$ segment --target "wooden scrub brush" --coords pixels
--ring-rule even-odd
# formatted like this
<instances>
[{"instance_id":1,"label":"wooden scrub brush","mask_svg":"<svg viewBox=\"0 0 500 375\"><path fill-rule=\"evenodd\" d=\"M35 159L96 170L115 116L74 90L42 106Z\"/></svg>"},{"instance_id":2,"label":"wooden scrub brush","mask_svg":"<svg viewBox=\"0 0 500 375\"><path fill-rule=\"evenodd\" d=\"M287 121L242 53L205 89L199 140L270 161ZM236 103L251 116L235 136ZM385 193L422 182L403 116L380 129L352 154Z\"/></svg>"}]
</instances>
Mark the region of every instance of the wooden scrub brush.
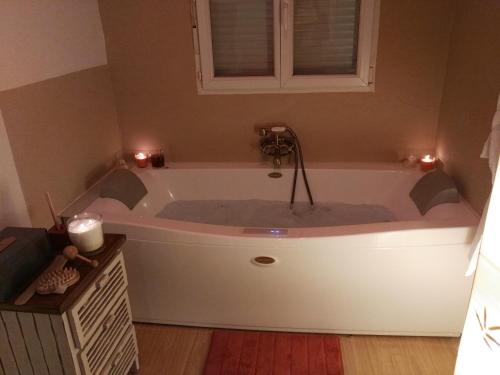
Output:
<instances>
[{"instance_id":1,"label":"wooden scrub brush","mask_svg":"<svg viewBox=\"0 0 500 375\"><path fill-rule=\"evenodd\" d=\"M38 282L36 289L37 293L42 295L49 294L63 294L69 286L74 284L79 281L80 276L79 271L72 267L65 267L62 269L56 270L43 274L41 278Z\"/></svg>"}]
</instances>

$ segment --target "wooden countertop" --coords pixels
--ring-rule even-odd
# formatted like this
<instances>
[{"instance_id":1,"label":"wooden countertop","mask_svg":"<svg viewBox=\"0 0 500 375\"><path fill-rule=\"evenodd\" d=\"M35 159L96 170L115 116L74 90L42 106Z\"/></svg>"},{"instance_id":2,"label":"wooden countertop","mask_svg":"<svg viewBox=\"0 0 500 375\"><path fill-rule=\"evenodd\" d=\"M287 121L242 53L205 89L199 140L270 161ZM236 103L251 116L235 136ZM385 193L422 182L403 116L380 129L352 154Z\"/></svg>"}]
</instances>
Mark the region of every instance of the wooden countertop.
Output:
<instances>
[{"instance_id":1,"label":"wooden countertop","mask_svg":"<svg viewBox=\"0 0 500 375\"><path fill-rule=\"evenodd\" d=\"M121 251L121 247L126 240L126 236L122 234L105 234L103 248L98 254L89 258L98 260L99 264L97 268L93 268L78 260L72 261L68 261L65 265L77 268L80 273L80 280L75 284L69 287L64 294L60 294L40 295L35 293L33 297L24 305L15 305L14 302L17 296L4 303L0 303L0 310L18 311L35 313L56 314L62 314L78 300L81 295L116 255ZM50 239L57 248L57 254L60 254L65 246L70 244L66 236L55 236ZM34 281L39 275L33 278Z\"/></svg>"}]
</instances>

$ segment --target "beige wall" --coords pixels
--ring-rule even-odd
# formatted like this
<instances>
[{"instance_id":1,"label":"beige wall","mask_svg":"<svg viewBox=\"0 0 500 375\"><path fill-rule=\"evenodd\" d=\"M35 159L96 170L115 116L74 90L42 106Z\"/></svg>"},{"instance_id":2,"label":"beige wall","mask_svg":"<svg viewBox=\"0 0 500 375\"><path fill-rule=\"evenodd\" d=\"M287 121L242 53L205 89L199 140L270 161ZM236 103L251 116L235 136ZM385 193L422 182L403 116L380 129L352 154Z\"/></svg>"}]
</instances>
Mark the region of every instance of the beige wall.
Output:
<instances>
[{"instance_id":1,"label":"beige wall","mask_svg":"<svg viewBox=\"0 0 500 375\"><path fill-rule=\"evenodd\" d=\"M376 93L275 94L199 96L196 92L189 0L164 0L100 0L100 8L119 119L125 148L169 147L170 152L166 159L186 161L245 161L258 160L259 154L255 148L257 137L253 130L254 124L285 120L301 137L306 159L330 161L377 160L384 161L395 160L399 151L406 149L433 149L440 105L451 28L452 0L421 1L405 0L382 0L378 57Z\"/></svg>"},{"instance_id":2,"label":"beige wall","mask_svg":"<svg viewBox=\"0 0 500 375\"><path fill-rule=\"evenodd\" d=\"M0 91L13 88L96 66L107 64L104 41L97 0L1 0L0 5L0 44L1 48L0 73Z\"/></svg>"},{"instance_id":3,"label":"beige wall","mask_svg":"<svg viewBox=\"0 0 500 375\"><path fill-rule=\"evenodd\" d=\"M287 121L301 136L307 160L393 160L403 150L433 150L438 132L438 150L450 173L457 179L464 194L479 211L488 193L490 177L486 162L477 156L487 135L500 85L499 4L496 0L459 0L448 58L455 1L382 0L376 93L275 94L198 96L196 87L188 1L182 0L101 0L99 4L105 33L110 70L106 66L104 39L96 0L51 1L8 0L0 3L0 41L4 58L0 60L0 105L8 138L17 170L2 168L3 180L18 174L33 225L44 226L51 224L43 196L43 191L51 191L58 211L105 172L121 147L121 135L125 149L168 147L170 160L199 161L258 161L257 137L253 131L254 124L276 121ZM118 129L113 90L121 129Z\"/></svg>"},{"instance_id":4,"label":"beige wall","mask_svg":"<svg viewBox=\"0 0 500 375\"><path fill-rule=\"evenodd\" d=\"M22 190L9 141L6 131L1 110L0 113L0 230L7 226L31 226L31 224Z\"/></svg>"},{"instance_id":5,"label":"beige wall","mask_svg":"<svg viewBox=\"0 0 500 375\"><path fill-rule=\"evenodd\" d=\"M500 2L496 0L458 0L449 56L446 81L439 122L438 141L438 156L443 159L447 170L458 183L462 193L477 211L481 211L491 188L491 176L486 159L479 159L483 144L491 129L491 123L500 89Z\"/></svg>"},{"instance_id":6,"label":"beige wall","mask_svg":"<svg viewBox=\"0 0 500 375\"><path fill-rule=\"evenodd\" d=\"M107 68L104 41L97 0L70 0L64 1L42 0L9 0L0 2L0 41L2 57L0 61L0 110L3 116L6 135L0 144L8 143L15 166L10 163L6 169L1 163L0 181L13 181L18 175L23 194L18 193L16 201L9 199L9 212L17 212L28 209L33 226L51 226L50 216L43 194L48 190L52 195L56 210L60 210L105 172L121 148L121 142L109 73ZM0 197L3 197L10 185L0 183ZM20 223L9 217L2 224L15 225ZM7 212L7 205L2 205L0 213Z\"/></svg>"},{"instance_id":7,"label":"beige wall","mask_svg":"<svg viewBox=\"0 0 500 375\"><path fill-rule=\"evenodd\" d=\"M21 184L32 221L34 226L46 226L51 224L50 216L44 196L45 190L51 193L56 209L60 210L80 194L107 171L115 159L120 148L120 138L110 80L107 67L96 67L14 89L0 92L0 104Z\"/></svg>"}]
</instances>

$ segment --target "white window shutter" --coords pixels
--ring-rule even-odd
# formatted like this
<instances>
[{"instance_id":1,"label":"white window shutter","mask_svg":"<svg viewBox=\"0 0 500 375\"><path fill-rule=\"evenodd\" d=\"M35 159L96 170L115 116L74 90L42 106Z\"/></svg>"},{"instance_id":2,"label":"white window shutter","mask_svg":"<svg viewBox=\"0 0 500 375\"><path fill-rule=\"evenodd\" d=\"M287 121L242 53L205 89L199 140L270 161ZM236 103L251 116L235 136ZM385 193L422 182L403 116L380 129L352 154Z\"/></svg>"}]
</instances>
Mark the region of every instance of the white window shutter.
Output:
<instances>
[{"instance_id":1,"label":"white window shutter","mask_svg":"<svg viewBox=\"0 0 500 375\"><path fill-rule=\"evenodd\" d=\"M198 23L197 34L199 43L201 76L201 93L218 93L251 92L258 90L267 90L280 88L280 73L279 0L196 0L196 6Z\"/></svg>"},{"instance_id":2,"label":"white window shutter","mask_svg":"<svg viewBox=\"0 0 500 375\"><path fill-rule=\"evenodd\" d=\"M282 14L283 23L281 36L282 49L281 64L282 68L281 87L289 91L317 92L326 91L373 91L373 84L369 81L370 73L374 64L376 47L376 41L378 34L378 0L282 0L286 5Z\"/></svg>"},{"instance_id":3,"label":"white window shutter","mask_svg":"<svg viewBox=\"0 0 500 375\"><path fill-rule=\"evenodd\" d=\"M196 63L200 78L198 85L199 93L307 92L342 91L373 91L377 41L378 35L379 0L195 0L198 24L192 29L195 43Z\"/></svg>"},{"instance_id":4,"label":"white window shutter","mask_svg":"<svg viewBox=\"0 0 500 375\"><path fill-rule=\"evenodd\" d=\"M294 0L293 31L293 75L324 74L328 75L339 74L356 74L357 64L357 46L360 5L360 0Z\"/></svg>"},{"instance_id":5,"label":"white window shutter","mask_svg":"<svg viewBox=\"0 0 500 375\"><path fill-rule=\"evenodd\" d=\"M210 10L214 75L216 77L253 76L274 76L274 63L273 0L210 0Z\"/></svg>"}]
</instances>

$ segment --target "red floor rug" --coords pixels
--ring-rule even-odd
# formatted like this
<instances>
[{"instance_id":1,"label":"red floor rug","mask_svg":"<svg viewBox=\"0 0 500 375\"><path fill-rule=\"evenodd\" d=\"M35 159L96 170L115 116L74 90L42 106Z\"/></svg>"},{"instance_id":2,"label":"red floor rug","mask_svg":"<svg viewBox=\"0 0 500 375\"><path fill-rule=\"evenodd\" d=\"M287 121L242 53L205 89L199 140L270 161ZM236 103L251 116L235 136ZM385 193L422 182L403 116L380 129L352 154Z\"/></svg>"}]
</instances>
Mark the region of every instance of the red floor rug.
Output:
<instances>
[{"instance_id":1,"label":"red floor rug","mask_svg":"<svg viewBox=\"0 0 500 375\"><path fill-rule=\"evenodd\" d=\"M343 370L339 337L334 335L303 334L249 331L221 330L215 330L212 336L211 344L205 366L204 375L343 375Z\"/></svg>"}]
</instances>

